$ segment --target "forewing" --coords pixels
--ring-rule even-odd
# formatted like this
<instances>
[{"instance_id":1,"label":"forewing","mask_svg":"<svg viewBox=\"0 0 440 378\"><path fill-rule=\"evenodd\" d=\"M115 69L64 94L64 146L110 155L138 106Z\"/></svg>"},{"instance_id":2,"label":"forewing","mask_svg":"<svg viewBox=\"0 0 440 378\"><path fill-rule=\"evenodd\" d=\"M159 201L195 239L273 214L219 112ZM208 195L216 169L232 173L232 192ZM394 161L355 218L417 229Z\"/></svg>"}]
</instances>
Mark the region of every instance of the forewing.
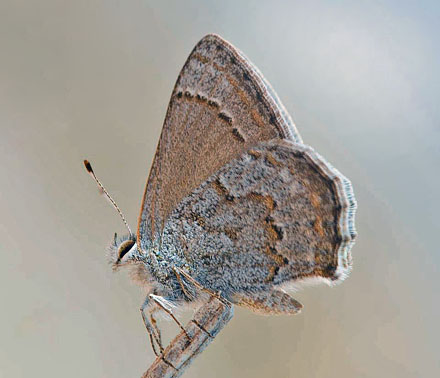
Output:
<instances>
[{"instance_id":1,"label":"forewing","mask_svg":"<svg viewBox=\"0 0 440 378\"><path fill-rule=\"evenodd\" d=\"M289 115L268 83L259 72L238 50L218 36L209 34L197 44L187 60L179 76L172 94L162 132L143 198L138 228L138 240L144 250L152 247L150 243L158 240L165 222L169 215L181 200L221 167L258 142L275 138L287 139L301 143L301 139Z\"/></svg>"},{"instance_id":2,"label":"forewing","mask_svg":"<svg viewBox=\"0 0 440 378\"><path fill-rule=\"evenodd\" d=\"M255 146L222 168L180 203L166 224L164 231L161 252L166 261L178 256L188 265L191 275L205 286L221 292L229 298L235 293L249 293L268 290L270 286L280 286L308 278L319 277L330 283L343 279L349 271L351 263L350 249L355 237L354 222L355 201L349 181L309 147L282 140L273 140Z\"/></svg>"}]
</instances>

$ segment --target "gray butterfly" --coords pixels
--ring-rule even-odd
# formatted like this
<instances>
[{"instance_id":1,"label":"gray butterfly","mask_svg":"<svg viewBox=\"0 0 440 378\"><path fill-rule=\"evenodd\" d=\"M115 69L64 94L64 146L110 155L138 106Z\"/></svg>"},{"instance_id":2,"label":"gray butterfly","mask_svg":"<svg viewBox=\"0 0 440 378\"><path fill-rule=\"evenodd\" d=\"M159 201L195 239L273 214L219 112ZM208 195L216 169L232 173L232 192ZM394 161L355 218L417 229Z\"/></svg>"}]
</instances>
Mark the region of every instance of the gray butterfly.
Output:
<instances>
[{"instance_id":1,"label":"gray butterfly","mask_svg":"<svg viewBox=\"0 0 440 378\"><path fill-rule=\"evenodd\" d=\"M208 301L201 293L206 292L226 303L241 305L263 314L296 314L303 306L285 291L303 283L318 281L333 284L345 279L351 268L351 248L355 238L354 215L356 205L350 182L311 148L304 144L290 117L270 85L241 52L217 35L207 35L197 44L184 65L173 91L160 139L143 198L136 237L131 234L114 242L112 260L115 268L126 265L134 267L136 280L148 288L149 293L142 307L142 314L156 355L164 351L154 314L159 308L174 317L172 310L174 306L199 305Z\"/></svg>"}]
</instances>

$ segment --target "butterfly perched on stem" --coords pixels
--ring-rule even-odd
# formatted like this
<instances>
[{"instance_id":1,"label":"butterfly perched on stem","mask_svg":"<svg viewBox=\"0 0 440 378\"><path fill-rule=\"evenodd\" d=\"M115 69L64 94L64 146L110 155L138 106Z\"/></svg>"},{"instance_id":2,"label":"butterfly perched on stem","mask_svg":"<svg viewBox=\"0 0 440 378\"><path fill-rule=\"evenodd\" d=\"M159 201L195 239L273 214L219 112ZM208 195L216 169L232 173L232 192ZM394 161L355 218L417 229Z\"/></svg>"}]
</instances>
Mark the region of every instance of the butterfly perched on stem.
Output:
<instances>
[{"instance_id":1,"label":"butterfly perched on stem","mask_svg":"<svg viewBox=\"0 0 440 378\"><path fill-rule=\"evenodd\" d=\"M154 351L170 370L169 376L179 376L197 353L191 354L191 347L200 352L232 316L232 304L241 305L261 314L296 314L303 306L288 294L288 289L309 282L323 282L332 285L343 280L351 269L351 248L355 238L354 215L356 204L350 182L314 150L304 144L292 120L269 83L241 52L217 35L207 35L193 49L178 78L172 94L159 143L143 197L136 236L129 229L129 235L115 240L111 247L113 267L131 266L139 283L147 287L149 292L141 311ZM179 324L182 332L165 352L155 317L157 311L164 311ZM173 313L174 306L202 306L197 314L211 317L213 334L194 319L191 326L183 327ZM193 335L194 326L206 334L202 342ZM188 339L187 350L182 345L182 337ZM89 170L100 185L90 166ZM217 307L212 303L214 297L217 301Z\"/></svg>"}]
</instances>

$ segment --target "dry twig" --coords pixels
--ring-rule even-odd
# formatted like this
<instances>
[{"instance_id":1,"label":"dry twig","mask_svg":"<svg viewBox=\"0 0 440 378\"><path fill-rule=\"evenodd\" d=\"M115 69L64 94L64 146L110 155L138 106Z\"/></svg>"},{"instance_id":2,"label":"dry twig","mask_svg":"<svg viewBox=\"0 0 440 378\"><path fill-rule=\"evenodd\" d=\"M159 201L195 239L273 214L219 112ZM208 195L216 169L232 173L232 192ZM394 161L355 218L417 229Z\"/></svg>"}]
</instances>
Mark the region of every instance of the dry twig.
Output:
<instances>
[{"instance_id":1,"label":"dry twig","mask_svg":"<svg viewBox=\"0 0 440 378\"><path fill-rule=\"evenodd\" d=\"M186 325L185 330L187 334L183 331L174 338L160 356L158 356L146 373L144 373L143 378L175 378L180 377L196 356L202 352L213 340L218 333L227 323L232 318L233 312L233 307L213 296L202 306L195 314L192 320Z\"/></svg>"}]
</instances>

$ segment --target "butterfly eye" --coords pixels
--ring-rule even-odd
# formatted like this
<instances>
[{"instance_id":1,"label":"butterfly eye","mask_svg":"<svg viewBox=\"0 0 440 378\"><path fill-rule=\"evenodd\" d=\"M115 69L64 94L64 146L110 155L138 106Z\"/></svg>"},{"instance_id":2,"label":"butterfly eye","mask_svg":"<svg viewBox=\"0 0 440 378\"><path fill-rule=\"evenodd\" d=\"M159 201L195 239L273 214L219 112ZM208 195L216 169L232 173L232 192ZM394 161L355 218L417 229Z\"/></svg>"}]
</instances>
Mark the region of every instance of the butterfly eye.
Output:
<instances>
[{"instance_id":1,"label":"butterfly eye","mask_svg":"<svg viewBox=\"0 0 440 378\"><path fill-rule=\"evenodd\" d=\"M118 261L120 261L126 253L128 253L135 243L135 241L131 240L125 240L120 246L118 250Z\"/></svg>"}]
</instances>

